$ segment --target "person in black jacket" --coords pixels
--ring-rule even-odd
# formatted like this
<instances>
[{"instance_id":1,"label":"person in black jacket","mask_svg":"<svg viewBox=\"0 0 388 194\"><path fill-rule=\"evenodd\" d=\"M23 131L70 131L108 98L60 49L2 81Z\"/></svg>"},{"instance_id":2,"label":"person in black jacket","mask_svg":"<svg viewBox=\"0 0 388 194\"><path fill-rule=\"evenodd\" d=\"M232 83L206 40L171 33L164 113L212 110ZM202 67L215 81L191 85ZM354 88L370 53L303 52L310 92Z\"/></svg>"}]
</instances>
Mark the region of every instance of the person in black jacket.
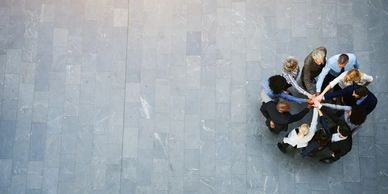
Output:
<instances>
[{"instance_id":1,"label":"person in black jacket","mask_svg":"<svg viewBox=\"0 0 388 194\"><path fill-rule=\"evenodd\" d=\"M352 106L360 106L365 109L366 113L369 114L373 111L376 106L378 101L375 95L371 92L370 92L366 86L361 86L356 84L345 87L344 89L333 92L327 93L324 97L325 101L326 100L338 97L342 97L344 99L342 100L345 105Z\"/></svg>"},{"instance_id":2,"label":"person in black jacket","mask_svg":"<svg viewBox=\"0 0 388 194\"><path fill-rule=\"evenodd\" d=\"M287 131L288 127L288 123L289 124L293 122L301 120L309 111L310 109L306 107L306 108L296 114L291 114L289 111L289 106L288 102L284 101L280 101L277 103L273 101L269 101L267 102L263 102L260 108L260 110L265 118L266 118L266 124L270 131L273 132L277 134L282 131Z\"/></svg>"},{"instance_id":3,"label":"person in black jacket","mask_svg":"<svg viewBox=\"0 0 388 194\"><path fill-rule=\"evenodd\" d=\"M347 154L352 148L352 137L350 129L345 125L339 125L336 127L331 128L330 132L332 133L331 135L331 139L329 144L328 147L330 151L330 156L320 159L321 162L327 163L331 163L338 160L339 159L343 156Z\"/></svg>"}]
</instances>

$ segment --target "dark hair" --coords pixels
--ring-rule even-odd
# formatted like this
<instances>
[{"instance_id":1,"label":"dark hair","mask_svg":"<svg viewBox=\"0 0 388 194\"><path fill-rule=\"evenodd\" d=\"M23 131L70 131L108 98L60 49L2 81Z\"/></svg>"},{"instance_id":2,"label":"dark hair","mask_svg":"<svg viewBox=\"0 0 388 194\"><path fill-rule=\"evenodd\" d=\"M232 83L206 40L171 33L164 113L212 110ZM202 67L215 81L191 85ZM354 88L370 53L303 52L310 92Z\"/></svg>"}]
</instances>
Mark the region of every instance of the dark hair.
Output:
<instances>
[{"instance_id":1,"label":"dark hair","mask_svg":"<svg viewBox=\"0 0 388 194\"><path fill-rule=\"evenodd\" d=\"M338 59L338 63L341 64L346 64L348 62L349 58L347 54L341 54Z\"/></svg>"},{"instance_id":2,"label":"dark hair","mask_svg":"<svg viewBox=\"0 0 388 194\"><path fill-rule=\"evenodd\" d=\"M269 82L269 86L273 93L278 94L287 89L288 87L287 81L286 80L283 76L279 75L273 75L275 76L271 76L268 80Z\"/></svg>"},{"instance_id":3,"label":"dark hair","mask_svg":"<svg viewBox=\"0 0 388 194\"><path fill-rule=\"evenodd\" d=\"M361 125L365 121L367 117L367 113L365 109L361 106L353 106L352 109L351 114L349 118L350 122L356 125Z\"/></svg>"},{"instance_id":4,"label":"dark hair","mask_svg":"<svg viewBox=\"0 0 388 194\"><path fill-rule=\"evenodd\" d=\"M346 137L350 135L351 133L351 131L348 126L344 125L339 125L339 126L338 130L341 135Z\"/></svg>"},{"instance_id":5,"label":"dark hair","mask_svg":"<svg viewBox=\"0 0 388 194\"><path fill-rule=\"evenodd\" d=\"M356 94L361 97L363 97L367 95L368 94L368 90L367 87L363 86L359 88L358 88L354 91L355 93Z\"/></svg>"}]
</instances>

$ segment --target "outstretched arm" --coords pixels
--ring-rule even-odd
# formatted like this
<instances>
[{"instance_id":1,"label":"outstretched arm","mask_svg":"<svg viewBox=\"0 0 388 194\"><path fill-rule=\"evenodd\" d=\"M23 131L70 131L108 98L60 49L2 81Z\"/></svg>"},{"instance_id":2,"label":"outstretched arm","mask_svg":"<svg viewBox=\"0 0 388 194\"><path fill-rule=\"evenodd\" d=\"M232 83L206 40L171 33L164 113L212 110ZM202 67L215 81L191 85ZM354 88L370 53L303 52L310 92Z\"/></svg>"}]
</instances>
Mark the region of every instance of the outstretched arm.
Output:
<instances>
[{"instance_id":1,"label":"outstretched arm","mask_svg":"<svg viewBox=\"0 0 388 194\"><path fill-rule=\"evenodd\" d=\"M339 90L334 92L330 92L324 95L324 98L325 100L330 99L336 97L343 96L349 94L350 94L355 90L358 88L362 87L356 84L354 84L349 86L348 86L341 90Z\"/></svg>"},{"instance_id":2,"label":"outstretched arm","mask_svg":"<svg viewBox=\"0 0 388 194\"><path fill-rule=\"evenodd\" d=\"M291 74L290 74L285 75L289 78L287 79L290 80L292 86L300 93L308 97L309 99L312 95L299 86L295 79L293 78Z\"/></svg>"},{"instance_id":3,"label":"outstretched arm","mask_svg":"<svg viewBox=\"0 0 388 194\"><path fill-rule=\"evenodd\" d=\"M307 99L300 98L289 95L284 92L281 92L280 97L288 101L295 102L301 104L306 103L307 101Z\"/></svg>"},{"instance_id":4,"label":"outstretched arm","mask_svg":"<svg viewBox=\"0 0 388 194\"><path fill-rule=\"evenodd\" d=\"M308 108L306 108L304 109L298 113L293 115L289 118L288 123L290 123L295 122L300 120L308 113L310 109Z\"/></svg>"},{"instance_id":5,"label":"outstretched arm","mask_svg":"<svg viewBox=\"0 0 388 194\"><path fill-rule=\"evenodd\" d=\"M321 89L324 79L329 72L330 70L331 69L327 66L325 66L322 70L318 77L318 80L316 84L316 92L319 93L321 92Z\"/></svg>"},{"instance_id":6,"label":"outstretched arm","mask_svg":"<svg viewBox=\"0 0 388 194\"><path fill-rule=\"evenodd\" d=\"M351 109L351 106L340 105L327 103L322 103L322 106L328 107L329 108L338 110L351 111L352 107Z\"/></svg>"}]
</instances>

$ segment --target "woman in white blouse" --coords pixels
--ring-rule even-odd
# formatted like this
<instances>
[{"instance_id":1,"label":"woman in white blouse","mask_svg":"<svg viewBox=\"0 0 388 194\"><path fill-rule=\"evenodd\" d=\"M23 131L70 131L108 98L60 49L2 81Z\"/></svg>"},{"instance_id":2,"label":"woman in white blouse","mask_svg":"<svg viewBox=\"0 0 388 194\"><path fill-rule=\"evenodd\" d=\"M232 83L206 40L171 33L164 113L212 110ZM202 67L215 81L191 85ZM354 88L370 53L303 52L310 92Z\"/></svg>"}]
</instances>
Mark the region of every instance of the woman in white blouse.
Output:
<instances>
[{"instance_id":1,"label":"woman in white blouse","mask_svg":"<svg viewBox=\"0 0 388 194\"><path fill-rule=\"evenodd\" d=\"M325 94L331 89L335 87L338 84L341 89L342 89L353 84L357 84L359 85L366 86L370 83L373 82L373 77L364 73L361 72L357 69L351 69L353 70L346 71L342 73L336 78L328 84L322 93L318 96L317 97L318 100L322 99Z\"/></svg>"},{"instance_id":2,"label":"woman in white blouse","mask_svg":"<svg viewBox=\"0 0 388 194\"><path fill-rule=\"evenodd\" d=\"M299 74L300 70L299 68L297 59L295 57L289 56L283 62L282 75L286 80L288 84L292 86L300 93L310 98L313 96L301 87L297 84L296 80Z\"/></svg>"},{"instance_id":3,"label":"woman in white blouse","mask_svg":"<svg viewBox=\"0 0 388 194\"><path fill-rule=\"evenodd\" d=\"M316 131L317 131L318 113L317 109L314 108L313 113L313 117L309 128L308 124L303 124L299 127L292 130L287 136L283 138L283 141L278 143L278 147L281 151L285 153L287 148L289 144L293 147L299 148L303 148L307 146L309 141L312 139Z\"/></svg>"}]
</instances>

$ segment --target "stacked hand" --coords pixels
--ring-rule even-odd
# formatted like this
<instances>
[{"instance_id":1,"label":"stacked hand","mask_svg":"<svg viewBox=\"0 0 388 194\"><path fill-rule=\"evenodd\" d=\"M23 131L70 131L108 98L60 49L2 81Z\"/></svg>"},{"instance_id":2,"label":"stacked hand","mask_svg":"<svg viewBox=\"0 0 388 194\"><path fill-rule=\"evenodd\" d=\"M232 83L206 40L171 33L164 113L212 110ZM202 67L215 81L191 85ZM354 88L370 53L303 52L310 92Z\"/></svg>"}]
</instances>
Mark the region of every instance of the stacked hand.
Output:
<instances>
[{"instance_id":1,"label":"stacked hand","mask_svg":"<svg viewBox=\"0 0 388 194\"><path fill-rule=\"evenodd\" d=\"M322 96L317 94L308 96L309 98L307 100L307 104L310 106L312 106L319 109L321 106Z\"/></svg>"}]
</instances>

